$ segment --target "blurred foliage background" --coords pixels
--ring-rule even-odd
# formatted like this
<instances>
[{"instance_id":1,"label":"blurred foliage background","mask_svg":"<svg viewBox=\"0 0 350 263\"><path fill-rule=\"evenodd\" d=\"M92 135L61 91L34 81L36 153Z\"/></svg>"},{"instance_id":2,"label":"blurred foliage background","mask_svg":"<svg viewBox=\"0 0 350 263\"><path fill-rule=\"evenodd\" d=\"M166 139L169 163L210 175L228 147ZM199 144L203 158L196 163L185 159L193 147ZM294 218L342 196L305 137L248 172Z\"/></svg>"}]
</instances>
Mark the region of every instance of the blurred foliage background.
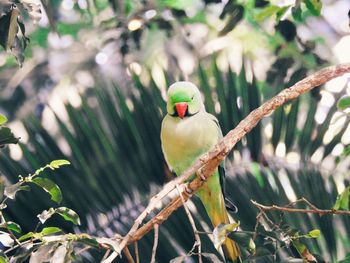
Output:
<instances>
[{"instance_id":1,"label":"blurred foliage background","mask_svg":"<svg viewBox=\"0 0 350 263\"><path fill-rule=\"evenodd\" d=\"M51 175L62 189L65 205L74 209L82 220L82 225L75 229L58 218L53 223L62 225L67 231L86 232L101 236L112 236L116 233L125 234L135 218L161 186L172 178L165 165L160 146L159 134L161 120L165 113L166 88L176 80L189 80L197 84L203 93L207 110L218 116L224 135L252 110L284 88L290 86L314 71L327 65L350 61L349 0L266 1L262 0L191 0L187 1L159 0L61 0L23 1L7 0L0 3L0 43L4 49L0 52L0 111L9 117L11 127L16 136L21 137L19 145L11 145L0 152L0 170L3 178L10 183L16 181L19 174L26 174L55 159L68 159L73 165ZM343 76L279 109L261 123L235 148L227 162L227 193L240 209L234 217L241 222L242 229L253 231L258 210L250 203L251 199L266 204L286 205L302 196L320 208L327 209L333 207L336 197L348 186L349 160L345 155L350 143L349 115L337 110L336 101L350 92L349 76ZM287 214L282 218L290 228L306 232L316 228L321 230L321 238L305 241L310 251L324 260L334 262L350 253L350 222L348 217ZM165 262L190 250L194 241L184 211L180 210L161 227L161 241L157 256L158 262ZM51 205L41 191L18 194L17 201L7 208L8 216L29 231L35 227L34 216ZM210 231L210 224L201 205L194 199L190 208L202 230ZM153 235L149 234L140 243L142 262L150 260ZM262 256L259 262L279 261L289 256L300 257L297 252L282 249L274 256ZM95 262L99 252L82 254L82 261ZM215 252L209 237L203 236L204 251ZM278 214L270 214L277 222L282 217Z\"/></svg>"}]
</instances>

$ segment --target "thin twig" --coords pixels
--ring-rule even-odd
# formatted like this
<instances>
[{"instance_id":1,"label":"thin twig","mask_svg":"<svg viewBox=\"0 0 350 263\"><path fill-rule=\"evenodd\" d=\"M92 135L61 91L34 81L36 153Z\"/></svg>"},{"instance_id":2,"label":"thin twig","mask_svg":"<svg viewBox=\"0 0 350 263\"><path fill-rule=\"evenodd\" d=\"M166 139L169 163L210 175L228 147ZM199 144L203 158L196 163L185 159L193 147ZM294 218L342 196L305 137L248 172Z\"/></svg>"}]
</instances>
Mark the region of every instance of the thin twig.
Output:
<instances>
[{"instance_id":1,"label":"thin twig","mask_svg":"<svg viewBox=\"0 0 350 263\"><path fill-rule=\"evenodd\" d=\"M183 208L184 206L185 211L190 223L193 230L194 235L195 239L195 243L189 254L193 253L194 250L197 246L198 248L198 262L201 263L203 262L202 257L201 240L192 215L182 195L178 185L176 187L183 203Z\"/></svg>"},{"instance_id":2,"label":"thin twig","mask_svg":"<svg viewBox=\"0 0 350 263\"><path fill-rule=\"evenodd\" d=\"M253 238L252 237L253 241L255 241L258 233L258 227L260 223L260 220L264 212L263 210L259 208L259 212L257 216L256 217L256 225L255 223Z\"/></svg>"},{"instance_id":3,"label":"thin twig","mask_svg":"<svg viewBox=\"0 0 350 263\"><path fill-rule=\"evenodd\" d=\"M307 199L303 197L297 200L292 202L285 207L290 207L294 206L298 203L303 202L310 206L312 209L317 210L317 207L307 200Z\"/></svg>"},{"instance_id":4,"label":"thin twig","mask_svg":"<svg viewBox=\"0 0 350 263\"><path fill-rule=\"evenodd\" d=\"M138 242L136 240L134 247L135 249L136 263L140 263L139 250L138 246Z\"/></svg>"},{"instance_id":5,"label":"thin twig","mask_svg":"<svg viewBox=\"0 0 350 263\"><path fill-rule=\"evenodd\" d=\"M156 224L154 227L154 242L152 250L152 254L150 263L155 263L156 256L156 252L158 244L159 236L159 225Z\"/></svg>"},{"instance_id":6,"label":"thin twig","mask_svg":"<svg viewBox=\"0 0 350 263\"><path fill-rule=\"evenodd\" d=\"M153 228L155 224L161 224L177 209L182 205L181 198L176 197L171 201L169 205L143 226L139 228L145 218L158 206L160 201L172 191L176 185L181 185L200 169L201 178L194 179L187 187L187 193L183 192L185 201L192 196L194 192L203 184L203 178L208 178L236 144L239 141L256 126L261 119L270 114L276 109L287 102L292 100L304 93L329 81L346 73L350 73L350 63L328 67L316 72L308 77L298 82L292 86L283 90L274 97L253 111L233 129L210 151L202 156L189 168L180 176L170 182L156 195L152 198L146 208L135 221L131 228L120 244L121 248L140 239ZM118 253L114 251L111 256L104 261L104 263L111 263Z\"/></svg>"},{"instance_id":7,"label":"thin twig","mask_svg":"<svg viewBox=\"0 0 350 263\"><path fill-rule=\"evenodd\" d=\"M311 205L315 208L311 209L303 209L297 208L283 207L275 205L268 206L260 204L253 200L250 201L257 207L265 211L279 211L283 212L302 213L308 213L317 214L321 216L324 215L336 214L339 215L350 215L350 211L337 210L333 209L327 209L323 210L318 208L313 205Z\"/></svg>"},{"instance_id":8,"label":"thin twig","mask_svg":"<svg viewBox=\"0 0 350 263\"><path fill-rule=\"evenodd\" d=\"M126 258L129 263L135 263L135 262L130 252L128 247L126 246L123 250L123 252Z\"/></svg>"},{"instance_id":9,"label":"thin twig","mask_svg":"<svg viewBox=\"0 0 350 263\"><path fill-rule=\"evenodd\" d=\"M107 249L102 259L101 258L101 262L105 262L103 261L107 260L108 256L109 257L111 250L109 249Z\"/></svg>"}]
</instances>

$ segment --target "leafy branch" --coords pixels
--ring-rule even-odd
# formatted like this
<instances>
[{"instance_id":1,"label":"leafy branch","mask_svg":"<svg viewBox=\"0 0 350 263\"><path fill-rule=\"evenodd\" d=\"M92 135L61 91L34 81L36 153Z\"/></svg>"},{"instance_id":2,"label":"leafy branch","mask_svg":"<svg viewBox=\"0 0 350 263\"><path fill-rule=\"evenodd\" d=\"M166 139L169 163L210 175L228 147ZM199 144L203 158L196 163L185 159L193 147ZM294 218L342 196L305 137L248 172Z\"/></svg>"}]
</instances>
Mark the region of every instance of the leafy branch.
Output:
<instances>
[{"instance_id":1,"label":"leafy branch","mask_svg":"<svg viewBox=\"0 0 350 263\"><path fill-rule=\"evenodd\" d=\"M135 221L131 228L120 244L121 249L134 242L140 239L156 225L163 223L173 212L183 205L183 200L187 201L194 193L204 183L206 179L212 175L214 171L235 145L239 141L258 124L261 119L270 114L276 109L285 103L292 100L316 87L320 86L330 80L350 72L350 64L342 64L335 66L327 67L307 77L290 87L285 89L268 101L253 111L232 130L210 151L201 157L179 177L164 186L164 187L158 194L151 198L150 202L146 208ZM194 180L187 184L182 189L182 197L178 196L172 199L168 205L154 217L144 225L140 227L144 219L159 205L161 200L176 188L176 185L183 186L185 183L194 173L198 175ZM112 262L118 256L118 252L113 252L103 263Z\"/></svg>"}]
</instances>

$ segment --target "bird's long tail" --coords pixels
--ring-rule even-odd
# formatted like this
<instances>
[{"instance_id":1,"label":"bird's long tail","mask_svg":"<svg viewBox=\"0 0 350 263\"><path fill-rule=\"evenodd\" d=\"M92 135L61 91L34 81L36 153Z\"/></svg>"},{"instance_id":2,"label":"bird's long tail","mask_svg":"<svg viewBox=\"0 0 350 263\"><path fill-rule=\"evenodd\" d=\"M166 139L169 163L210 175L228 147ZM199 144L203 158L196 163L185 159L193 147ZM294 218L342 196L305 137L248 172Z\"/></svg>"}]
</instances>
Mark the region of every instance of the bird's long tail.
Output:
<instances>
[{"instance_id":1,"label":"bird's long tail","mask_svg":"<svg viewBox=\"0 0 350 263\"><path fill-rule=\"evenodd\" d=\"M203 204L214 227L216 227L221 224L225 224L234 223L229 221L229 219L224 200L223 195L220 188L212 187L213 184L216 185L213 181L215 180L215 175L208 179L208 180L201 188L197 193ZM240 251L237 245L232 239L226 238L222 246L223 251L226 261L231 262L241 262L241 257Z\"/></svg>"}]
</instances>

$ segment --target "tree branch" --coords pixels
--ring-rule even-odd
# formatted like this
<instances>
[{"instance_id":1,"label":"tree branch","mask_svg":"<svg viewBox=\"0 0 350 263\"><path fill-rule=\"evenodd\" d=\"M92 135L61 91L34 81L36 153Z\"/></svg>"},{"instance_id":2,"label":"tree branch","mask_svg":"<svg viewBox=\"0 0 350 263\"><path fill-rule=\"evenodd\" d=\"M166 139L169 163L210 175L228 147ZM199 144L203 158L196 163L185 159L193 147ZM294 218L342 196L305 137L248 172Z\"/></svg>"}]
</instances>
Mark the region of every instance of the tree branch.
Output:
<instances>
[{"instance_id":1,"label":"tree branch","mask_svg":"<svg viewBox=\"0 0 350 263\"><path fill-rule=\"evenodd\" d=\"M183 204L181 198L177 196L160 212L152 219L139 229L139 227L143 221L152 210L154 210L161 200L166 196L178 185L180 185L190 178L196 172L199 176L189 183L183 193L183 199L187 201L203 183L205 179L212 175L216 168L227 155L235 145L239 141L249 132L253 129L262 118L270 114L276 109L285 103L294 99L310 90L346 73L350 73L350 64L342 64L335 66L331 66L323 69L298 82L292 86L283 90L278 94L253 111L233 129L210 151L202 156L189 168L180 176L167 184L164 187L159 193L152 198L146 208L135 221L135 222L128 233L121 242L120 247L123 248L128 244L140 239L153 228L155 224L161 224L177 209ZM112 262L117 255L115 251L104 263Z\"/></svg>"},{"instance_id":2,"label":"tree branch","mask_svg":"<svg viewBox=\"0 0 350 263\"><path fill-rule=\"evenodd\" d=\"M331 209L325 209L327 210L320 209L312 205L313 209L304 209L287 207L283 207L275 205L268 206L264 205L261 204L253 200L251 200L252 203L261 210L266 211L278 211L283 212L302 213L308 213L317 214L321 216L324 215L334 214L343 215L350 215L350 211L339 210Z\"/></svg>"}]
</instances>

